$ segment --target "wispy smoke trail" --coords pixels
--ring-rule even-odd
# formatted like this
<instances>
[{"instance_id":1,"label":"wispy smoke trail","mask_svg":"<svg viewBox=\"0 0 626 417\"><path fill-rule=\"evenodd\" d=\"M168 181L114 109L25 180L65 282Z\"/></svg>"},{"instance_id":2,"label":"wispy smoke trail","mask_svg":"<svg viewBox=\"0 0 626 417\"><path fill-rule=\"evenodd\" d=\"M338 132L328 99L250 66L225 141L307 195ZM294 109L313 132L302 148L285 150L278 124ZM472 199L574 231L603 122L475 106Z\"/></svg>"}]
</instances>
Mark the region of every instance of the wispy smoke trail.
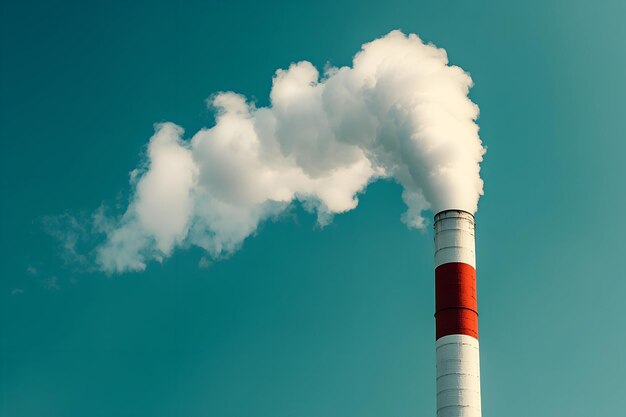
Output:
<instances>
[{"instance_id":1,"label":"wispy smoke trail","mask_svg":"<svg viewBox=\"0 0 626 417\"><path fill-rule=\"evenodd\" d=\"M445 50L424 43L416 36L394 31L384 37L364 45L354 58L352 67L330 68L321 76L311 63L303 61L276 72L270 94L271 106L258 108L241 96L232 92L218 93L209 103L217 109L216 125L193 134L190 140L183 139L183 129L171 123L159 124L148 146L147 161L132 174L133 195L125 214L118 220L99 218L99 225L106 234L106 241L96 250L99 267L109 273L144 269L148 261L166 258L178 247L201 246L215 259L234 252L257 228L260 222L283 211L296 199L317 212L319 223L327 223L334 214L354 209L358 205L357 195L371 182L381 178L392 178L403 186L403 198L408 207L403 219L410 227L423 227L422 211L458 208L475 213L483 184L479 172L484 149L478 134L478 108L467 96L473 80L461 68L449 65Z\"/></svg>"}]
</instances>

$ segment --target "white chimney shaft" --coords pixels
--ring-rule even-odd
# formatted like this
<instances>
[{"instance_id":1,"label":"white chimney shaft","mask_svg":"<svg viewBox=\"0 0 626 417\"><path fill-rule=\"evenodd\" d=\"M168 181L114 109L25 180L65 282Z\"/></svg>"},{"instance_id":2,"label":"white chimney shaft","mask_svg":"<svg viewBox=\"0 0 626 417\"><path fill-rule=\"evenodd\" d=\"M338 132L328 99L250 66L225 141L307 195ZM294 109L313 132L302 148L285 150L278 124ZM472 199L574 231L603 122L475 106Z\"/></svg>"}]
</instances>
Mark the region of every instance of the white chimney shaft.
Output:
<instances>
[{"instance_id":1,"label":"white chimney shaft","mask_svg":"<svg viewBox=\"0 0 626 417\"><path fill-rule=\"evenodd\" d=\"M475 247L474 233L475 229L474 217L470 213L459 210L446 210L435 215L435 233L436 351L437 381L437 417L481 417L480 373L479 360L478 321L476 290Z\"/></svg>"}]
</instances>

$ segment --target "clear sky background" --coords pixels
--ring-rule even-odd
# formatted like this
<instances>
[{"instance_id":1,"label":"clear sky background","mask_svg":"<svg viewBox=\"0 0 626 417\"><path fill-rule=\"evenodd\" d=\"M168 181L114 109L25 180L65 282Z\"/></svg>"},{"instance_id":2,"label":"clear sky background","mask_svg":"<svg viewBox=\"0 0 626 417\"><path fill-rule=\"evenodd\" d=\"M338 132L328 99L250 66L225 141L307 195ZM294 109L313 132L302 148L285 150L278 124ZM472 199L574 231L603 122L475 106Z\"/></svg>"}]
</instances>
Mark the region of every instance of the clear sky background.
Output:
<instances>
[{"instance_id":1,"label":"clear sky background","mask_svg":"<svg viewBox=\"0 0 626 417\"><path fill-rule=\"evenodd\" d=\"M370 185L356 210L336 217L330 226L319 230L314 217L297 207L283 220L266 224L232 257L205 267L200 249L180 251L162 264L152 263L145 272L111 276L84 272L64 263L60 246L44 229L45 216L80 215L128 198L128 173L137 165L155 122L174 121L191 133L214 122L203 100L218 90L235 90L267 105L273 72L303 58L317 65L347 65L361 45L398 27L446 49L452 62L470 72L476 84L470 96L481 107L481 136L488 150L482 169L486 193L479 205L477 238L483 401L484 416L525 417L619 416L626 407L626 275L624 267L626 223L626 105L626 3L621 0L587 1L386 1L250 2L30 2L4 1L1 7L1 136L0 417L163 416L268 417L402 417L435 415L433 240L431 227L422 232L407 229L399 218L404 209L400 187L387 181Z\"/></svg>"}]
</instances>

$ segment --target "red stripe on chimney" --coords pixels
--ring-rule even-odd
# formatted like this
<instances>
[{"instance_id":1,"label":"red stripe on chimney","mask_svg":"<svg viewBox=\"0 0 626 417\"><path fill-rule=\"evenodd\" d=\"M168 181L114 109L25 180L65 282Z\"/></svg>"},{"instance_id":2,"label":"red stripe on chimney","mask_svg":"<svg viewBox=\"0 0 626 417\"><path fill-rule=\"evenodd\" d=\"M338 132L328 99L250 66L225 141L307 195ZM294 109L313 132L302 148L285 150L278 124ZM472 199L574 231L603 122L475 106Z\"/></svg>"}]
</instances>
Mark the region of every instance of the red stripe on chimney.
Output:
<instances>
[{"instance_id":1,"label":"red stripe on chimney","mask_svg":"<svg viewBox=\"0 0 626 417\"><path fill-rule=\"evenodd\" d=\"M438 266L435 271L436 313L436 339L454 334L465 334L478 339L478 322L476 288L476 270L471 266L464 263L448 263Z\"/></svg>"}]
</instances>

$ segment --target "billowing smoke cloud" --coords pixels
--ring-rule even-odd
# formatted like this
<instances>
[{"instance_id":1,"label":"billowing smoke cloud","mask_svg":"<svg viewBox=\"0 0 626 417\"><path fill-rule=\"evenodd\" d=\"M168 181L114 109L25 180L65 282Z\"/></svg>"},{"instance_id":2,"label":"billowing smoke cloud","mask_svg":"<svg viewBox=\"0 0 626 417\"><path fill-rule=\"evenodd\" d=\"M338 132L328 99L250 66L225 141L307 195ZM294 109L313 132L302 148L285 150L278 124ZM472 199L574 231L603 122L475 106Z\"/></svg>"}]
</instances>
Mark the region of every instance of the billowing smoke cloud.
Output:
<instances>
[{"instance_id":1,"label":"billowing smoke cloud","mask_svg":"<svg viewBox=\"0 0 626 417\"><path fill-rule=\"evenodd\" d=\"M281 213L296 199L317 213L319 224L325 224L336 214L354 209L358 203L357 195L371 182L381 178L390 178L402 185L404 200L408 208L403 218L408 226L419 228L424 226L423 211L457 208L475 212L483 184L478 172L484 152L475 122L480 110L467 96L473 80L461 68L449 65L445 50L423 43L418 36L394 32L364 45L354 58L352 67L330 68L322 74L309 62L303 61L276 72L270 94L271 106L258 108L242 96L232 92L218 93L209 102L217 111L215 126L196 132L189 141L183 138L183 128L171 123L158 124L148 146L147 161L131 174L133 194L125 214L118 220L101 218L99 223L107 239L97 250L97 263L108 272L145 269L146 262L166 258L178 247L194 245L204 248L212 258L223 257L235 251L263 220Z\"/></svg>"}]
</instances>

